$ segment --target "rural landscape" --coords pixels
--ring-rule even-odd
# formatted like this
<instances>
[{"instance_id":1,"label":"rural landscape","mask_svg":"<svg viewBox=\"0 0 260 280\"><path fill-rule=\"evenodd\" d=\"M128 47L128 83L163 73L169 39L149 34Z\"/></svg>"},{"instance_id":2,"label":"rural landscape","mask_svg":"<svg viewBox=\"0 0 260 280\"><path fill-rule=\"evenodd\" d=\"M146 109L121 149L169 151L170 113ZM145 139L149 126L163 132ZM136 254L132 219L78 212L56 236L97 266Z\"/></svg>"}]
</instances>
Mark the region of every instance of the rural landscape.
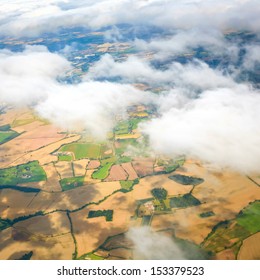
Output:
<instances>
[{"instance_id":1,"label":"rural landscape","mask_svg":"<svg viewBox=\"0 0 260 280\"><path fill-rule=\"evenodd\" d=\"M259 112L260 108L259 87L260 80L259 35L260 26L247 23L254 19L247 15L241 25L234 28L233 17L239 14L236 8L237 0L232 0L229 8L214 12L215 17L222 20L210 21L212 10L198 2L209 21L211 28L202 27L199 18L190 19L195 26L181 25L196 5L180 1L136 1L133 11L124 0L122 6L131 10L128 15L127 9L110 11L112 19L101 12L97 19L84 8L100 9L97 3L88 4L84 1L74 4L69 1L52 1L49 7L28 5L28 11L12 7L5 0L6 15L0 27L0 260L132 260L155 259L230 260L260 260L260 133ZM169 11L178 10L172 24L163 20L168 6ZM69 11L75 16L71 27L65 19ZM242 1L252 14L255 6ZM160 2L165 2L163 11Z\"/></svg>"}]
</instances>

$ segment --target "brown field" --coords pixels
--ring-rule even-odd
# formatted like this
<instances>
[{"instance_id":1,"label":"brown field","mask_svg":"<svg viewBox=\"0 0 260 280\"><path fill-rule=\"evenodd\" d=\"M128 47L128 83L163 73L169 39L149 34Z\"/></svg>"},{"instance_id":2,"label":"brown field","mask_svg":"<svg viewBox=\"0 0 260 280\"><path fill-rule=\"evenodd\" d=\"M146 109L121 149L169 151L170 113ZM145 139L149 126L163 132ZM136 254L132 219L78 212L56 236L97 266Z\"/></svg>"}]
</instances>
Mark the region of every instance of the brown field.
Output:
<instances>
[{"instance_id":1,"label":"brown field","mask_svg":"<svg viewBox=\"0 0 260 280\"><path fill-rule=\"evenodd\" d=\"M100 165L100 161L96 160L90 160L89 165L88 163L87 169L95 169L99 167Z\"/></svg>"},{"instance_id":2,"label":"brown field","mask_svg":"<svg viewBox=\"0 0 260 280\"><path fill-rule=\"evenodd\" d=\"M74 172L75 176L84 176L86 173L86 168L89 162L89 160L87 159L82 159L80 160L74 161L73 164Z\"/></svg>"},{"instance_id":3,"label":"brown field","mask_svg":"<svg viewBox=\"0 0 260 280\"><path fill-rule=\"evenodd\" d=\"M0 168L4 168L13 166L26 163L32 160L38 160L41 165L47 164L58 160L56 156L52 155L51 153L59 149L62 145L74 142L80 139L80 135L70 135L64 139L58 141L47 146L39 149L32 152L14 155L12 156L2 156L1 159L0 164Z\"/></svg>"},{"instance_id":4,"label":"brown field","mask_svg":"<svg viewBox=\"0 0 260 280\"><path fill-rule=\"evenodd\" d=\"M123 168L119 165L113 165L110 170L110 174L109 175L105 180L106 181L113 181L126 180L128 176L128 175Z\"/></svg>"},{"instance_id":5,"label":"brown field","mask_svg":"<svg viewBox=\"0 0 260 280\"><path fill-rule=\"evenodd\" d=\"M65 178L69 178L73 177L72 163L67 161L59 161L54 164L56 169L58 173L62 179Z\"/></svg>"},{"instance_id":6,"label":"brown field","mask_svg":"<svg viewBox=\"0 0 260 280\"><path fill-rule=\"evenodd\" d=\"M251 236L244 240L242 245L238 254L238 259L241 260L260 260L260 232L257 233Z\"/></svg>"},{"instance_id":7,"label":"brown field","mask_svg":"<svg viewBox=\"0 0 260 280\"><path fill-rule=\"evenodd\" d=\"M2 150L1 148L0 156L19 154L30 152L38 149L65 138L65 134L58 134L59 130L51 125L43 125L41 122L37 121L29 125L30 130L26 131L24 130L22 134L8 142L2 145Z\"/></svg>"},{"instance_id":8,"label":"brown field","mask_svg":"<svg viewBox=\"0 0 260 280\"><path fill-rule=\"evenodd\" d=\"M138 158L140 159L135 159L132 164L135 170L139 177L142 177L153 174L154 170L153 172L154 159L144 159Z\"/></svg>"},{"instance_id":9,"label":"brown field","mask_svg":"<svg viewBox=\"0 0 260 280\"><path fill-rule=\"evenodd\" d=\"M52 199L52 204L48 208L48 213L56 209L67 210L71 210L76 209L91 202L98 202L115 191L121 189L120 182L101 182L103 183L98 183L90 185L83 186L78 188L61 193L57 194L56 199ZM39 199L39 204L41 200Z\"/></svg>"},{"instance_id":10,"label":"brown field","mask_svg":"<svg viewBox=\"0 0 260 280\"><path fill-rule=\"evenodd\" d=\"M1 215L0 213L1 218L7 218L12 219L17 217L34 213L34 209L29 209L28 206L33 199L35 198L36 194L37 193L26 193L9 189L2 189L4 190L0 190L0 207Z\"/></svg>"},{"instance_id":11,"label":"brown field","mask_svg":"<svg viewBox=\"0 0 260 280\"><path fill-rule=\"evenodd\" d=\"M121 164L121 165L128 174L128 180L133 180L137 178L138 178L138 176L131 163L125 163Z\"/></svg>"},{"instance_id":12,"label":"brown field","mask_svg":"<svg viewBox=\"0 0 260 280\"><path fill-rule=\"evenodd\" d=\"M17 223L13 228L9 228L1 232L0 233L0 259L15 259L19 258L26 253L33 251L32 259L71 259L74 249L74 245L72 237L70 233L70 227L68 219L65 213L55 213L42 217L35 217L28 220Z\"/></svg>"},{"instance_id":13,"label":"brown field","mask_svg":"<svg viewBox=\"0 0 260 280\"><path fill-rule=\"evenodd\" d=\"M236 258L236 257L232 249L227 249L225 250L220 252L216 254L216 259L221 260L235 260Z\"/></svg>"},{"instance_id":14,"label":"brown field","mask_svg":"<svg viewBox=\"0 0 260 280\"><path fill-rule=\"evenodd\" d=\"M9 109L5 114L1 114L0 116L0 120L1 124L5 125L6 124L12 124L12 123L15 119L24 118L30 118L32 116L32 112L27 109L29 108L17 108L13 109Z\"/></svg>"},{"instance_id":15,"label":"brown field","mask_svg":"<svg viewBox=\"0 0 260 280\"><path fill-rule=\"evenodd\" d=\"M206 205L201 205L199 206L189 207L187 208L174 210L172 214L158 215L154 215L151 225L155 231L160 231L166 229L173 229L177 238L186 239L192 241L197 244L200 244L207 236L211 231L213 227L217 223L222 220L218 215L207 218L200 218L199 214L209 210L206 207Z\"/></svg>"},{"instance_id":16,"label":"brown field","mask_svg":"<svg viewBox=\"0 0 260 280\"><path fill-rule=\"evenodd\" d=\"M78 249L78 257L86 253L90 252L100 246L105 241L107 237L111 236L127 231L130 223L130 218L134 213L135 206L135 202L131 196L131 193L124 194L122 193L117 193L98 205L91 205L87 208L77 212L71 214L72 222L75 229L74 233L77 241ZM98 210L101 209L109 209L114 210L113 218L113 222L106 222L104 217L100 217L89 219L87 219L88 213L91 210Z\"/></svg>"}]
</instances>

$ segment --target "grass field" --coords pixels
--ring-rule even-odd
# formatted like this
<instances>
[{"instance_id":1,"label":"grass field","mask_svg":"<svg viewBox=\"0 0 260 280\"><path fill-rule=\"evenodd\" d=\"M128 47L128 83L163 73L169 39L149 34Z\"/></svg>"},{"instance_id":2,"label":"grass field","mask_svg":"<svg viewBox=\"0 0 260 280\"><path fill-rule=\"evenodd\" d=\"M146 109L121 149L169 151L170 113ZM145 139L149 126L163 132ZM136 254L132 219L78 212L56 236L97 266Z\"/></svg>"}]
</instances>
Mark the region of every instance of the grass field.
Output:
<instances>
[{"instance_id":1,"label":"grass field","mask_svg":"<svg viewBox=\"0 0 260 280\"><path fill-rule=\"evenodd\" d=\"M59 155L58 158L59 161L72 161L73 159L72 155Z\"/></svg>"},{"instance_id":2,"label":"grass field","mask_svg":"<svg viewBox=\"0 0 260 280\"><path fill-rule=\"evenodd\" d=\"M256 232L260 231L260 201L258 201L251 204L243 211L238 215L237 219L237 223L252 233L256 233Z\"/></svg>"},{"instance_id":3,"label":"grass field","mask_svg":"<svg viewBox=\"0 0 260 280\"><path fill-rule=\"evenodd\" d=\"M102 180L106 178L109 175L109 171L112 166L115 163L111 162L108 162L106 163L97 170L94 173L93 171L92 178L94 179L98 179Z\"/></svg>"},{"instance_id":4,"label":"grass field","mask_svg":"<svg viewBox=\"0 0 260 280\"><path fill-rule=\"evenodd\" d=\"M0 129L0 145L5 143L13 139L19 135L20 134L16 132L11 130L9 131L1 131Z\"/></svg>"},{"instance_id":5,"label":"grass field","mask_svg":"<svg viewBox=\"0 0 260 280\"><path fill-rule=\"evenodd\" d=\"M134 185L139 183L139 180L137 179L129 181L120 181L120 183L122 190L125 190L123 191L127 192L132 190Z\"/></svg>"},{"instance_id":6,"label":"grass field","mask_svg":"<svg viewBox=\"0 0 260 280\"><path fill-rule=\"evenodd\" d=\"M26 164L24 164L0 170L0 185L14 185L31 182L35 182L44 181L47 179L46 174L41 166L40 166L38 161L33 161Z\"/></svg>"},{"instance_id":7,"label":"grass field","mask_svg":"<svg viewBox=\"0 0 260 280\"><path fill-rule=\"evenodd\" d=\"M84 176L78 176L80 177L65 178L60 180L60 184L62 189L62 191L68 191L68 190L76 188L84 185Z\"/></svg>"},{"instance_id":8,"label":"grass field","mask_svg":"<svg viewBox=\"0 0 260 280\"><path fill-rule=\"evenodd\" d=\"M85 158L95 159L99 159L101 156L101 146L100 144L84 143L71 143L73 144L68 144L63 146L60 150L62 152L70 152L74 153L75 159L77 160Z\"/></svg>"},{"instance_id":9,"label":"grass field","mask_svg":"<svg viewBox=\"0 0 260 280\"><path fill-rule=\"evenodd\" d=\"M189 193L182 196L174 197L170 198L170 207L173 208L184 208L199 205L201 204L201 202L191 194Z\"/></svg>"}]
</instances>

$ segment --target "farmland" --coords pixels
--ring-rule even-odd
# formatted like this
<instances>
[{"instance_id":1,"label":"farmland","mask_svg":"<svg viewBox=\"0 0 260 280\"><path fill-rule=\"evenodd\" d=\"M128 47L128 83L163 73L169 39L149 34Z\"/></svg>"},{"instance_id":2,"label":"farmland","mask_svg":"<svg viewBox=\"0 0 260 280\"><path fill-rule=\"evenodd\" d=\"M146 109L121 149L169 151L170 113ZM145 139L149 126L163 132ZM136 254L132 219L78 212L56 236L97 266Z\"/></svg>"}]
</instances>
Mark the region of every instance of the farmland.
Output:
<instances>
[{"instance_id":1,"label":"farmland","mask_svg":"<svg viewBox=\"0 0 260 280\"><path fill-rule=\"evenodd\" d=\"M258 240L258 231L260 189L256 182L257 174L248 177L232 171L222 171L221 176L213 169L204 166L199 162L181 155L169 159L163 155L154 156L147 147L147 138L138 135L137 126L143 120L143 111L131 111L129 120L120 120L109 135L109 139L98 142L82 132L74 133L64 132L50 124L32 116L30 112L4 115L4 122L0 129L0 133L12 130L20 135L2 144L0 168L0 240L6 240L6 247L1 247L0 258L61 259L133 259L136 255L132 243L126 237L129 229L133 227L149 227L150 232L158 232L171 238L186 252L187 258L239 259L258 257L252 246L252 240ZM50 244L55 247L51 250L47 249ZM3 124L11 122L12 126Z\"/></svg>"}]
</instances>

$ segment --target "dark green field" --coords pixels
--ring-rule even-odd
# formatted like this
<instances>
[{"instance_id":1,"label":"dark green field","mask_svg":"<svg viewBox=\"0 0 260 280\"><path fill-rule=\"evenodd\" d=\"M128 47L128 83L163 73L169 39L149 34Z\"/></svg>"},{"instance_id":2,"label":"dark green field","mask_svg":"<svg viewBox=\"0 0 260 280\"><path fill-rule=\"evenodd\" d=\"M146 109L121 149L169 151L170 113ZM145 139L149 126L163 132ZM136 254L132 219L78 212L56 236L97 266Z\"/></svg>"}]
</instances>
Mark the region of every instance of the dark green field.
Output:
<instances>
[{"instance_id":1,"label":"dark green field","mask_svg":"<svg viewBox=\"0 0 260 280\"><path fill-rule=\"evenodd\" d=\"M180 184L187 185L193 185L195 186L204 182L204 179L200 178L199 178L188 176L177 174L173 174L175 175L169 176L169 180L170 179Z\"/></svg>"},{"instance_id":2,"label":"dark green field","mask_svg":"<svg viewBox=\"0 0 260 280\"><path fill-rule=\"evenodd\" d=\"M193 195L189 193L182 196L174 197L170 198L170 207L173 208L184 208L194 206L200 205L201 203L198 199L193 196Z\"/></svg>"},{"instance_id":3,"label":"dark green field","mask_svg":"<svg viewBox=\"0 0 260 280\"><path fill-rule=\"evenodd\" d=\"M104 216L106 219L106 221L112 221L113 219L113 210L98 210L96 211L89 211L88 216L88 218L92 218Z\"/></svg>"}]
</instances>

